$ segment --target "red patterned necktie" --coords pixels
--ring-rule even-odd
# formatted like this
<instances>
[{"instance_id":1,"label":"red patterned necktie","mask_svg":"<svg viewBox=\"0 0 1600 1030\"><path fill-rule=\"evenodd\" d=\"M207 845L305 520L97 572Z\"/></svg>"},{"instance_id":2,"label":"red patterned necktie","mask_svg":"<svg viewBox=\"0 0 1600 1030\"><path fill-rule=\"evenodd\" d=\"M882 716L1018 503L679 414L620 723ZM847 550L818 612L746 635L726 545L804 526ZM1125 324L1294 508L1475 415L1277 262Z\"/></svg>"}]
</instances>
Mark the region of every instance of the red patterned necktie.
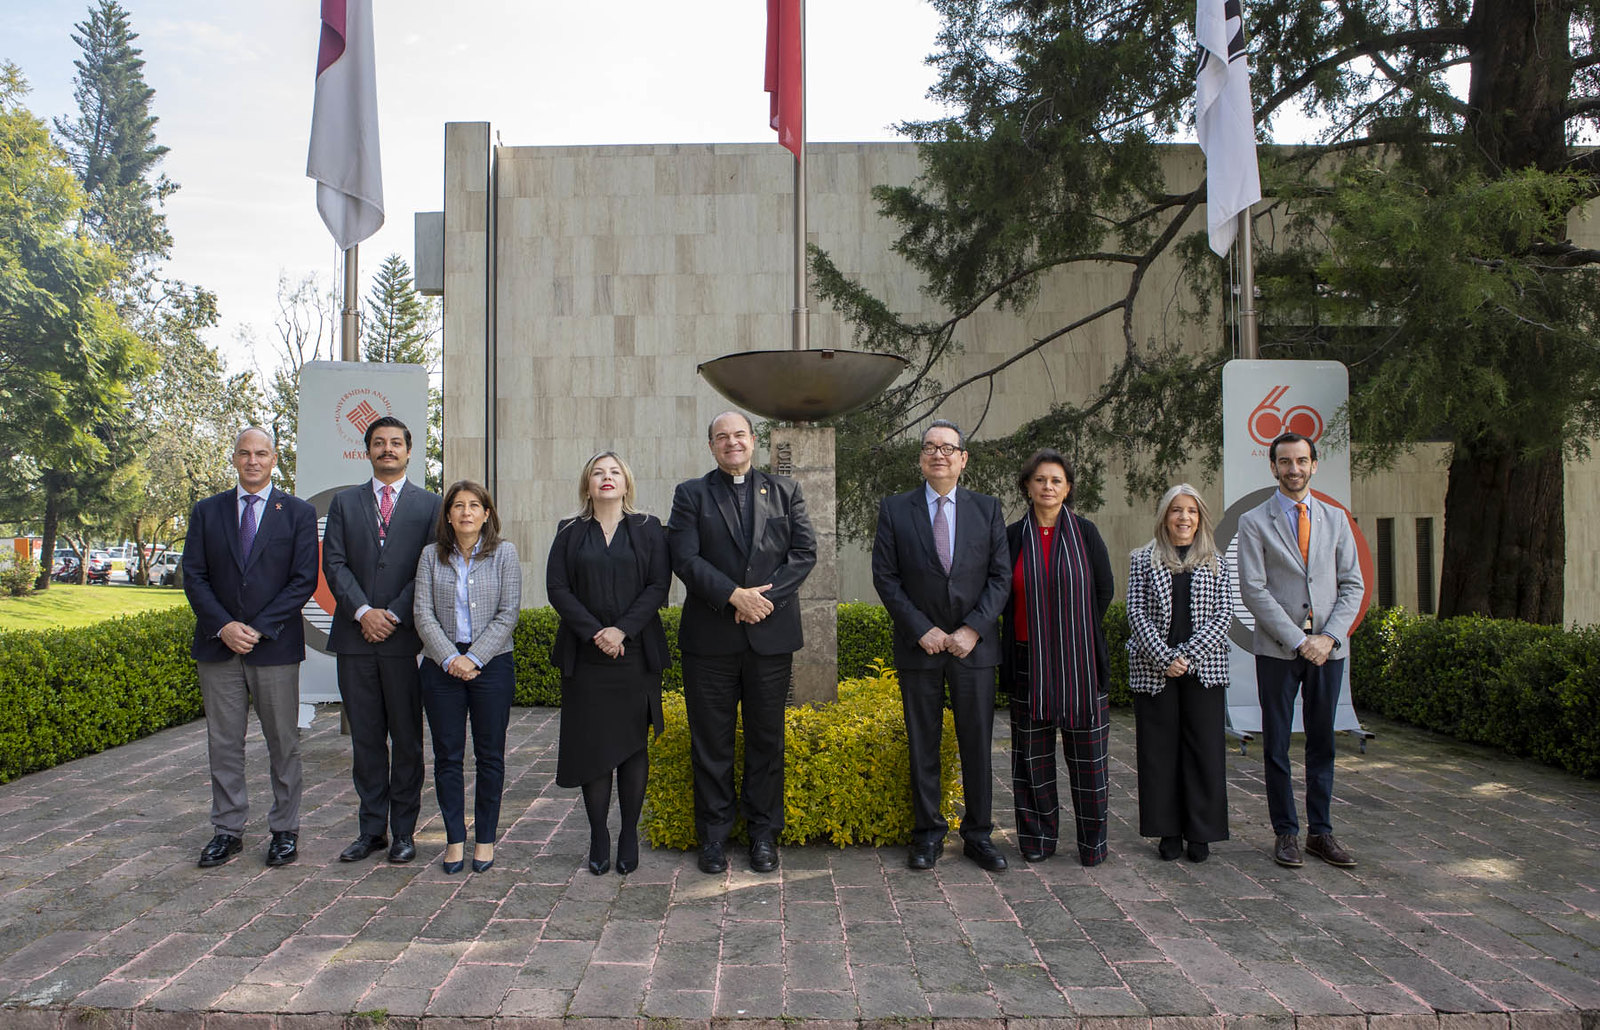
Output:
<instances>
[{"instance_id":1,"label":"red patterned necktie","mask_svg":"<svg viewBox=\"0 0 1600 1030\"><path fill-rule=\"evenodd\" d=\"M380 491L381 497L379 506L380 522L380 539L386 537L386 530L392 515L394 504L394 490L391 485L385 484Z\"/></svg>"}]
</instances>

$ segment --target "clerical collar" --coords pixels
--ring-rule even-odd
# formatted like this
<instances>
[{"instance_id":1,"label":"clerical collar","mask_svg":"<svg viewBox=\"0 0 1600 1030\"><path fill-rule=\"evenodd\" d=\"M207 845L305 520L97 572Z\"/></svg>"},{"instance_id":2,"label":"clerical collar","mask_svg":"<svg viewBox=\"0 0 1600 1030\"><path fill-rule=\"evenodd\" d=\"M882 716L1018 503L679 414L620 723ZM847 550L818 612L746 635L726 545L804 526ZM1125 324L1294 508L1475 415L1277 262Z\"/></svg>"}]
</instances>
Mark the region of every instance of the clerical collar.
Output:
<instances>
[{"instance_id":1,"label":"clerical collar","mask_svg":"<svg viewBox=\"0 0 1600 1030\"><path fill-rule=\"evenodd\" d=\"M730 477L734 484L743 484L746 480L746 474L735 474Z\"/></svg>"}]
</instances>

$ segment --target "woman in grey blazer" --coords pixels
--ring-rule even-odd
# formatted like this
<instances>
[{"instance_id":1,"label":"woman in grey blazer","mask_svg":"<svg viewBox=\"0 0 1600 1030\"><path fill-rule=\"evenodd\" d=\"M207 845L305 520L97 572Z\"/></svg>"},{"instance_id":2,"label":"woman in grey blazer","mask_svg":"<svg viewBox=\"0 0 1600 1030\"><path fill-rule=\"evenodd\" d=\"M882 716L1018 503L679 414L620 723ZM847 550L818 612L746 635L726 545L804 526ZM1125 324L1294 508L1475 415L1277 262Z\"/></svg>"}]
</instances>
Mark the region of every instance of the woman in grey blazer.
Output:
<instances>
[{"instance_id":1,"label":"woman in grey blazer","mask_svg":"<svg viewBox=\"0 0 1600 1030\"><path fill-rule=\"evenodd\" d=\"M465 840L463 765L467 723L471 721L476 771L473 871L485 872L493 865L504 776L505 739L514 692L513 635L520 612L521 570L515 546L499 538L500 522L489 492L476 482L458 481L445 492L434 545L423 549L417 569L413 620L424 645L420 687L433 741L436 793L448 836L443 871L454 874L463 868Z\"/></svg>"},{"instance_id":2,"label":"woman in grey blazer","mask_svg":"<svg viewBox=\"0 0 1600 1030\"><path fill-rule=\"evenodd\" d=\"M1158 507L1154 540L1131 554L1127 604L1129 627L1129 684L1134 696L1141 836L1159 838L1159 855L1165 860L1175 860L1186 847L1189 860L1199 863L1209 857L1209 843L1227 839L1224 724L1228 670L1228 630L1232 617L1230 579L1226 563L1216 551L1209 511L1195 488L1184 482L1167 490Z\"/></svg>"}]
</instances>

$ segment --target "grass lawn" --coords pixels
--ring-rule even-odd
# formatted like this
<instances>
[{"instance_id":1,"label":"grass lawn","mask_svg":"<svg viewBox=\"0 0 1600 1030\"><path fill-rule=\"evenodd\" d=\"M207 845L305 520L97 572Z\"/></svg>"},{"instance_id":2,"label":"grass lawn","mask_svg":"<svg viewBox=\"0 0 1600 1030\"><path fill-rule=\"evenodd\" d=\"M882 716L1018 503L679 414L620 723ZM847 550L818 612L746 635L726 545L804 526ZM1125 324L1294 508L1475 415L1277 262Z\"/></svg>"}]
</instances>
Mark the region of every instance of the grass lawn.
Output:
<instances>
[{"instance_id":1,"label":"grass lawn","mask_svg":"<svg viewBox=\"0 0 1600 1030\"><path fill-rule=\"evenodd\" d=\"M185 594L179 589L125 585L105 586L86 586L52 583L48 590L25 597L0 596L0 631L75 628L103 621L113 617L186 604Z\"/></svg>"}]
</instances>

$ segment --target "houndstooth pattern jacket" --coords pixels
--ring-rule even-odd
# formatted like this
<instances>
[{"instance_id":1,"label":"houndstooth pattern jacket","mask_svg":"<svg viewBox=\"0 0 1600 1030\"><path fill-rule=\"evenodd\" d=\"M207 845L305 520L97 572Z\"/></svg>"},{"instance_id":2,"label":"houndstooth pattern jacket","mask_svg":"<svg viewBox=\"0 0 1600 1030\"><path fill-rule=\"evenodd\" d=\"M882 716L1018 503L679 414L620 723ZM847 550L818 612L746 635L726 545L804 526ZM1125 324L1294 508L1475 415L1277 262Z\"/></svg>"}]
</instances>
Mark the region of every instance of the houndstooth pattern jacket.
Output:
<instances>
[{"instance_id":1,"label":"houndstooth pattern jacket","mask_svg":"<svg viewBox=\"0 0 1600 1030\"><path fill-rule=\"evenodd\" d=\"M1153 559L1153 542L1131 553L1127 593L1129 673L1130 690L1148 694L1158 694L1166 684L1165 670L1178 655L1186 657L1201 682L1208 687L1226 687L1229 674L1229 652L1227 632L1233 617L1230 573L1224 556L1218 555L1217 572L1204 565L1191 573L1190 608L1194 635L1179 647L1168 646L1166 640L1172 617L1172 573Z\"/></svg>"}]
</instances>

